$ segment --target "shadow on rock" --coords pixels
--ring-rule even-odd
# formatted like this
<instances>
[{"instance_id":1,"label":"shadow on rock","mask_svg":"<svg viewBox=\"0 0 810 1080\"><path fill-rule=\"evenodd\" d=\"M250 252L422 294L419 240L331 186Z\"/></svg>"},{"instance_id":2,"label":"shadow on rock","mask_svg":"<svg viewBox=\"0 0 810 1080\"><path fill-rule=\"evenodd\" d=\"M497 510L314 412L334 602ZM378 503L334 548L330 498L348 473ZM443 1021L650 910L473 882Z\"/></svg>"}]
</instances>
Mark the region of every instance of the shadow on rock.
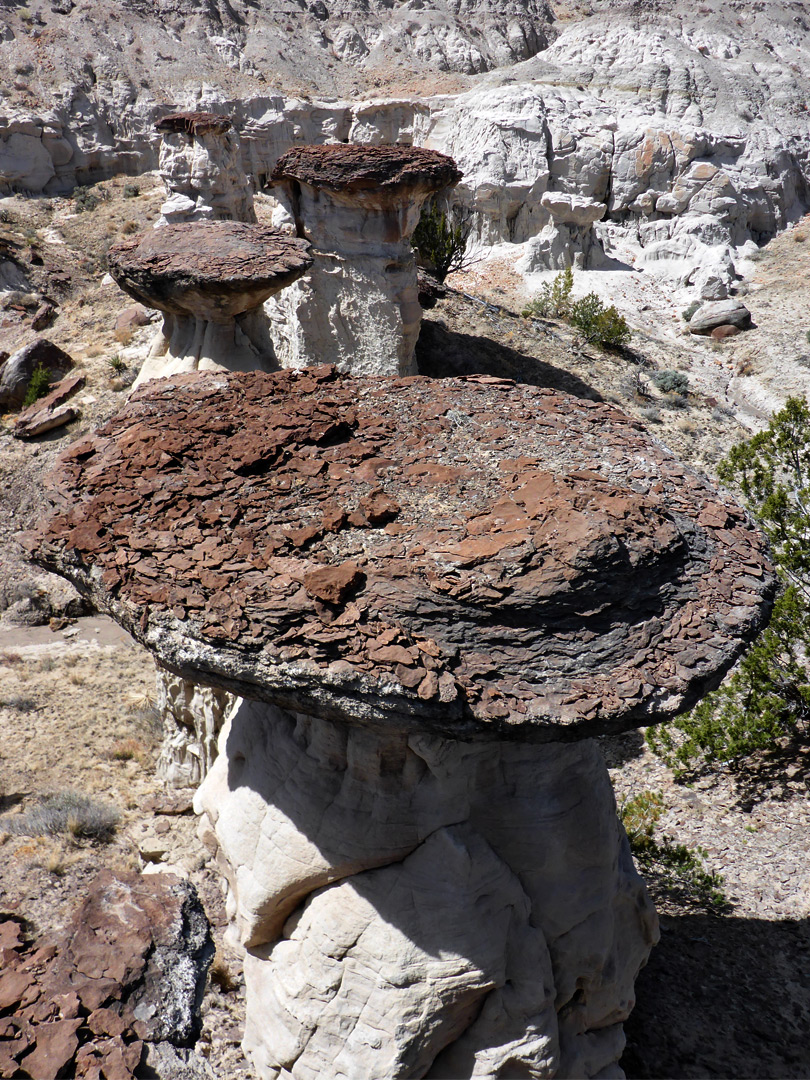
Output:
<instances>
[{"instance_id":1,"label":"shadow on rock","mask_svg":"<svg viewBox=\"0 0 810 1080\"><path fill-rule=\"evenodd\" d=\"M807 1078L810 1043L810 920L774 921L690 914L683 917L661 917L661 940L636 982L637 1006L625 1024L627 1046L621 1063L629 1080L653 1080L659 1078L726 1078L730 1077Z\"/></svg>"},{"instance_id":2,"label":"shadow on rock","mask_svg":"<svg viewBox=\"0 0 810 1080\"><path fill-rule=\"evenodd\" d=\"M480 374L512 379L516 382L552 389L593 401L603 401L598 391L574 375L535 357L518 351L487 337L465 334L450 330L443 323L424 319L415 351L419 373L434 378L443 378Z\"/></svg>"}]
</instances>

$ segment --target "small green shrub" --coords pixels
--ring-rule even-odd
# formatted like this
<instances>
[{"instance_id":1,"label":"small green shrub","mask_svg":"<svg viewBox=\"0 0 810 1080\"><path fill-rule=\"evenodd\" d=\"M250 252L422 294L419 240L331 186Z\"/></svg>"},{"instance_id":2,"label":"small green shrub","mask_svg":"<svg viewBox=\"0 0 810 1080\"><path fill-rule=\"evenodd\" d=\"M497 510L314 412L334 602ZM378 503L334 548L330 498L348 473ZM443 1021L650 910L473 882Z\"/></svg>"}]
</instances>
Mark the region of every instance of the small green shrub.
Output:
<instances>
[{"instance_id":1,"label":"small green shrub","mask_svg":"<svg viewBox=\"0 0 810 1080\"><path fill-rule=\"evenodd\" d=\"M126 369L126 363L120 355L116 353L107 358L106 362L112 374L119 374Z\"/></svg>"},{"instance_id":2,"label":"small green shrub","mask_svg":"<svg viewBox=\"0 0 810 1080\"><path fill-rule=\"evenodd\" d=\"M132 183L125 185L123 189L123 197L129 199L138 197L140 193L139 185Z\"/></svg>"},{"instance_id":3,"label":"small green shrub","mask_svg":"<svg viewBox=\"0 0 810 1080\"><path fill-rule=\"evenodd\" d=\"M74 205L77 212L90 212L96 209L102 201L108 200L110 196L106 190L99 188L93 191L88 188L83 186L79 186L74 191L73 195Z\"/></svg>"},{"instance_id":4,"label":"small green shrub","mask_svg":"<svg viewBox=\"0 0 810 1080\"><path fill-rule=\"evenodd\" d=\"M686 395L689 391L689 380L687 375L682 372L671 370L658 371L653 372L650 377L655 386L664 393L674 393L682 395Z\"/></svg>"},{"instance_id":5,"label":"small green shrub","mask_svg":"<svg viewBox=\"0 0 810 1080\"><path fill-rule=\"evenodd\" d=\"M694 314L701 306L700 301L694 300L681 313L682 319L688 322Z\"/></svg>"},{"instance_id":6,"label":"small green shrub","mask_svg":"<svg viewBox=\"0 0 810 1080\"><path fill-rule=\"evenodd\" d=\"M424 206L418 225L413 234L412 243L418 254L419 263L431 271L439 281L443 282L449 273L465 269L469 264L466 252L469 238L472 228L472 219L468 216L463 216L456 222L433 201Z\"/></svg>"},{"instance_id":7,"label":"small green shrub","mask_svg":"<svg viewBox=\"0 0 810 1080\"><path fill-rule=\"evenodd\" d=\"M574 281L573 271L570 267L557 274L551 283L547 282L543 283L537 296L532 299L521 312L523 317L556 318L566 319L571 313L571 293Z\"/></svg>"},{"instance_id":8,"label":"small green shrub","mask_svg":"<svg viewBox=\"0 0 810 1080\"><path fill-rule=\"evenodd\" d=\"M805 398L789 398L784 408L773 416L768 428L734 447L718 466L720 480L738 485L747 506L770 542L771 552L783 589L776 601L769 624L719 689L705 698L691 711L647 734L648 745L675 770L677 778L722 766L739 771L754 752L773 748L781 741L802 735L810 725L810 677L807 663L810 647L810 493L810 408Z\"/></svg>"},{"instance_id":9,"label":"small green shrub","mask_svg":"<svg viewBox=\"0 0 810 1080\"><path fill-rule=\"evenodd\" d=\"M682 844L674 844L667 836L658 841L655 837L656 826L665 809L663 797L660 792L643 791L624 802L619 809L619 816L625 829L634 858L647 874L655 878L666 891L679 893L682 898L701 906L716 909L727 909L729 905L723 890L723 877L705 868L706 851L699 847L692 849Z\"/></svg>"},{"instance_id":10,"label":"small green shrub","mask_svg":"<svg viewBox=\"0 0 810 1080\"><path fill-rule=\"evenodd\" d=\"M38 805L23 814L6 816L0 819L0 824L5 831L15 835L41 836L67 833L78 839L87 839L106 842L112 839L121 816L115 807L70 791L64 791L43 797Z\"/></svg>"},{"instance_id":11,"label":"small green shrub","mask_svg":"<svg viewBox=\"0 0 810 1080\"><path fill-rule=\"evenodd\" d=\"M51 374L49 370L40 363L36 365L29 381L22 407L26 408L31 405L44 396L49 392L51 380Z\"/></svg>"},{"instance_id":12,"label":"small green shrub","mask_svg":"<svg viewBox=\"0 0 810 1080\"><path fill-rule=\"evenodd\" d=\"M571 304L570 323L580 331L587 342L605 348L619 348L631 338L631 332L625 320L618 312L613 304L606 308L596 294L590 293Z\"/></svg>"}]
</instances>

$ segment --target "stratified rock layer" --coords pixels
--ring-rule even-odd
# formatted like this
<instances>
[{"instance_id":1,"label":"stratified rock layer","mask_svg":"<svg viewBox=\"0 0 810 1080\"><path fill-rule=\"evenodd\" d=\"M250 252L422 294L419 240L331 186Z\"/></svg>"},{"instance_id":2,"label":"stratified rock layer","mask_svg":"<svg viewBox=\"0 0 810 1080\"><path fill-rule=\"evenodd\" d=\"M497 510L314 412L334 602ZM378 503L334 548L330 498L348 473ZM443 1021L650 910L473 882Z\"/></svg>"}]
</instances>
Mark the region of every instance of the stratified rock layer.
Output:
<instances>
[{"instance_id":1,"label":"stratified rock layer","mask_svg":"<svg viewBox=\"0 0 810 1080\"><path fill-rule=\"evenodd\" d=\"M350 379L324 367L301 372L181 378L142 389L109 425L68 449L52 484L59 511L43 534L38 558L77 583L179 675L288 708L399 732L425 729L454 738L564 740L654 723L687 707L716 683L762 624L775 588L762 540L738 507L712 490L615 408L501 380Z\"/></svg>"},{"instance_id":2,"label":"stratified rock layer","mask_svg":"<svg viewBox=\"0 0 810 1080\"><path fill-rule=\"evenodd\" d=\"M294 147L280 157L270 179L289 226L312 243L313 267L308 277L267 307L277 356L284 367L310 366L326 360L353 374L409 375L416 372L414 351L421 320L416 267L410 239L419 221L422 206L428 196L458 182L462 175L452 159L435 151L405 146L355 146L341 144Z\"/></svg>"},{"instance_id":3,"label":"stratified rock layer","mask_svg":"<svg viewBox=\"0 0 810 1080\"><path fill-rule=\"evenodd\" d=\"M115 244L108 253L109 270L119 287L143 304L164 312L163 332L139 374L138 382L195 370L272 370L276 364L261 303L274 293L288 286L311 266L307 243L263 226L231 221L172 224Z\"/></svg>"}]
</instances>

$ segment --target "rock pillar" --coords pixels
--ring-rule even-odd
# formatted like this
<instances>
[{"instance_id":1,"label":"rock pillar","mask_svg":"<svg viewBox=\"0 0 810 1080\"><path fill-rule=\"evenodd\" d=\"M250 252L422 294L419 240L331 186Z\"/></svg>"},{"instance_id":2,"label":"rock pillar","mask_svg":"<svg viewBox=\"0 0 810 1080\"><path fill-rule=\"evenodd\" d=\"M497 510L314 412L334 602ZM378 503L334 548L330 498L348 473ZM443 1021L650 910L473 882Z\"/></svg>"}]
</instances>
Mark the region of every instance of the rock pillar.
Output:
<instances>
[{"instance_id":1,"label":"rock pillar","mask_svg":"<svg viewBox=\"0 0 810 1080\"><path fill-rule=\"evenodd\" d=\"M282 366L296 368L327 362L355 375L407 375L416 373L414 351L421 320L415 259L410 239L417 225L423 203L434 192L457 182L461 175L450 158L433 151L406 147L340 145L298 147L281 156L272 175L275 191L298 235L311 241L313 264L311 272L286 294L266 304L276 353Z\"/></svg>"}]
</instances>

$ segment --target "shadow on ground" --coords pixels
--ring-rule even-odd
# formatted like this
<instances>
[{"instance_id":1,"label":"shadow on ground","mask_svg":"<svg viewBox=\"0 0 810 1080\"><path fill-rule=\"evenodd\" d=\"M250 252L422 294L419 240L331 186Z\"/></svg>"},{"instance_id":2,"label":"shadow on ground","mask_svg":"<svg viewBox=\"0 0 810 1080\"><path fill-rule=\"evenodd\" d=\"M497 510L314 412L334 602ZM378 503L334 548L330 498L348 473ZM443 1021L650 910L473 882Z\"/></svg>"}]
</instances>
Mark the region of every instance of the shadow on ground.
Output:
<instances>
[{"instance_id":1,"label":"shadow on ground","mask_svg":"<svg viewBox=\"0 0 810 1080\"><path fill-rule=\"evenodd\" d=\"M594 401L604 400L598 391L573 374L528 354L520 352L485 336L462 333L449 329L442 321L423 319L416 350L419 373L436 379L476 374L483 374L512 379L517 382L552 389Z\"/></svg>"},{"instance_id":2,"label":"shadow on ground","mask_svg":"<svg viewBox=\"0 0 810 1080\"><path fill-rule=\"evenodd\" d=\"M627 1047L621 1063L629 1080L653 1080L657 1078L807 1078L810 1074L810 920L773 921L693 914L661 917L661 941L636 982L637 1006L625 1026Z\"/></svg>"}]
</instances>

